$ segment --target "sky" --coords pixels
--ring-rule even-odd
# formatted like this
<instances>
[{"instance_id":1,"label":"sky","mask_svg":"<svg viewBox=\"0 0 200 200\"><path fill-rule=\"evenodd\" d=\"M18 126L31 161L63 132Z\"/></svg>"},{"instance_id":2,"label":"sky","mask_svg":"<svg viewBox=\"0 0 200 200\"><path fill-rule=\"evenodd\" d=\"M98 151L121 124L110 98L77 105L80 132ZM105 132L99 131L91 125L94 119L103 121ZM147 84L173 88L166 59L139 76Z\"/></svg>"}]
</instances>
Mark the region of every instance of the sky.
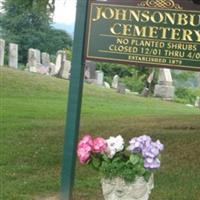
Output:
<instances>
[{"instance_id":1,"label":"sky","mask_svg":"<svg viewBox=\"0 0 200 200\"><path fill-rule=\"evenodd\" d=\"M56 6L54 16L54 22L69 25L73 25L75 21L76 4L76 1L78 0L56 0ZM1 5L2 0L0 0L0 7Z\"/></svg>"},{"instance_id":2,"label":"sky","mask_svg":"<svg viewBox=\"0 0 200 200\"><path fill-rule=\"evenodd\" d=\"M75 20L76 5L76 1L78 0L56 0L55 3L56 1L56 6L54 16L54 22L63 24L70 25L74 24Z\"/></svg>"}]
</instances>

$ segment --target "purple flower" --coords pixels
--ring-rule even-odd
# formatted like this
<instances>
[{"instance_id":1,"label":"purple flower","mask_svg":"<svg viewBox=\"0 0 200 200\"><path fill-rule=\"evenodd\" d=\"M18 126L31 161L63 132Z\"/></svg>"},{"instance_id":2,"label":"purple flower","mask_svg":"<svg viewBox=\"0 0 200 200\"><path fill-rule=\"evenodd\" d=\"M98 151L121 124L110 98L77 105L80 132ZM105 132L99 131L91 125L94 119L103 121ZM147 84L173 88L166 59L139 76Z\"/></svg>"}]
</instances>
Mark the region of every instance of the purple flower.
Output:
<instances>
[{"instance_id":1,"label":"purple flower","mask_svg":"<svg viewBox=\"0 0 200 200\"><path fill-rule=\"evenodd\" d=\"M158 158L152 159L154 158L146 158L144 162L144 167L147 168L155 169L160 167L160 160Z\"/></svg>"}]
</instances>

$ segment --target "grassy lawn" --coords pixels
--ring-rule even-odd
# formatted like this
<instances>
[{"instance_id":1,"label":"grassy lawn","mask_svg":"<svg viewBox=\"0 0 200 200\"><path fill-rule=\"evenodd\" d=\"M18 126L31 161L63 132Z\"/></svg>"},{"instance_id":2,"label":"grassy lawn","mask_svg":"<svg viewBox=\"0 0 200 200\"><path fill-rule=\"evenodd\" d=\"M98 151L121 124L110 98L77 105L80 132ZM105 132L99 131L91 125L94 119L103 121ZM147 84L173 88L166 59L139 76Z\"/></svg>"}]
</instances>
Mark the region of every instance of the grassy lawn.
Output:
<instances>
[{"instance_id":1,"label":"grassy lawn","mask_svg":"<svg viewBox=\"0 0 200 200\"><path fill-rule=\"evenodd\" d=\"M62 159L64 123L68 85L67 81L45 76L4 68L0 68L0 93L1 97L0 102L0 143L1 152L0 161L0 177L1 185L0 200L30 200L39 195L59 193L60 169ZM159 139L165 144L165 149L162 155L162 168L155 173L155 186L150 200L200 200L200 110L196 108L189 108L182 104L162 101L154 98L144 98L131 95L121 95L112 90L105 89L85 84L84 89L80 129L81 135L88 132L94 135L100 135L106 137L120 134L124 136L126 140L142 134L146 134ZM98 176L95 171L81 166L77 163L74 197L75 200L102 200L101 189Z\"/></svg>"}]
</instances>

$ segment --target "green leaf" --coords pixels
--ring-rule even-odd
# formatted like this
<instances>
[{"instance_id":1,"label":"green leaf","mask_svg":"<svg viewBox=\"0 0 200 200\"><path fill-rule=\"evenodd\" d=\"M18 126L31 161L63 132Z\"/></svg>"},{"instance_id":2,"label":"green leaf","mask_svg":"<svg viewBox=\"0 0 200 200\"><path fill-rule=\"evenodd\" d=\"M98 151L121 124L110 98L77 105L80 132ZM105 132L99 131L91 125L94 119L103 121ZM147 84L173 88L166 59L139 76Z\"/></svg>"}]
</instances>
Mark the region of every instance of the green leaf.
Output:
<instances>
[{"instance_id":1,"label":"green leaf","mask_svg":"<svg viewBox=\"0 0 200 200\"><path fill-rule=\"evenodd\" d=\"M98 169L101 163L99 159L94 157L93 155L92 160L91 162L94 168Z\"/></svg>"},{"instance_id":2,"label":"green leaf","mask_svg":"<svg viewBox=\"0 0 200 200\"><path fill-rule=\"evenodd\" d=\"M130 162L134 165L135 165L140 161L140 157L137 155L132 154L130 157Z\"/></svg>"}]
</instances>

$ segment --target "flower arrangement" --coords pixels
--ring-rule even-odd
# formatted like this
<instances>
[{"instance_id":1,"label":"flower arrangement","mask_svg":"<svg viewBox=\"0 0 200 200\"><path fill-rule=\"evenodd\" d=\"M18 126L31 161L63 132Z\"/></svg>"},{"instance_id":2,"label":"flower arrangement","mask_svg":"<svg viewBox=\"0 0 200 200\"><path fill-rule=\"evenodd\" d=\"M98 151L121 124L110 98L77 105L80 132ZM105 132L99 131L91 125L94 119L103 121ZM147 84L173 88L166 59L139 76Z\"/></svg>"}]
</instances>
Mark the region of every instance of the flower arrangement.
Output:
<instances>
[{"instance_id":1,"label":"flower arrangement","mask_svg":"<svg viewBox=\"0 0 200 200\"><path fill-rule=\"evenodd\" d=\"M129 142L128 146L125 146L125 142L121 135L119 135L116 137L110 137L109 139L105 139L101 137L94 138L90 135L85 135L78 144L77 151L77 155L79 160L81 164L86 164L91 166L100 171L103 176L111 179L117 177L123 178L125 181L130 182L134 181L137 176L143 176L146 181L148 181L153 169L156 169L160 167L160 153L164 148L163 144L158 140L154 142L150 136L144 135L137 137L132 138Z\"/></svg>"}]
</instances>

